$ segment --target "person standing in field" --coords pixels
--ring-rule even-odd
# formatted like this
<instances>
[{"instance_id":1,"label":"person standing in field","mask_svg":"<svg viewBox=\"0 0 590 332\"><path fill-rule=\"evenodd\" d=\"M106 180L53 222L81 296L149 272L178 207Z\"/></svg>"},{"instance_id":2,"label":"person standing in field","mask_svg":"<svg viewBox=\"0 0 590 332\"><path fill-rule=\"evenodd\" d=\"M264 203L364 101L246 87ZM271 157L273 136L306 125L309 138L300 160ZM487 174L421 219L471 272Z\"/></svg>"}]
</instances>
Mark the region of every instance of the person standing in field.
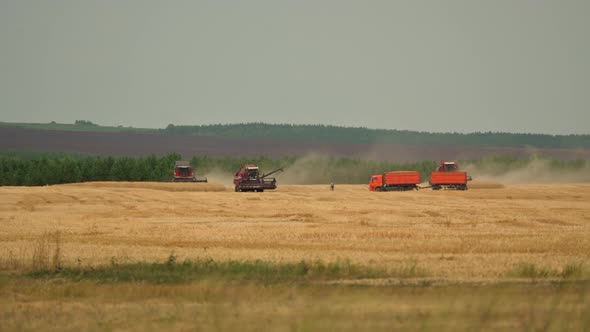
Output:
<instances>
[{"instance_id":1,"label":"person standing in field","mask_svg":"<svg viewBox=\"0 0 590 332\"><path fill-rule=\"evenodd\" d=\"M330 190L333 191L334 191L334 183L330 183Z\"/></svg>"}]
</instances>

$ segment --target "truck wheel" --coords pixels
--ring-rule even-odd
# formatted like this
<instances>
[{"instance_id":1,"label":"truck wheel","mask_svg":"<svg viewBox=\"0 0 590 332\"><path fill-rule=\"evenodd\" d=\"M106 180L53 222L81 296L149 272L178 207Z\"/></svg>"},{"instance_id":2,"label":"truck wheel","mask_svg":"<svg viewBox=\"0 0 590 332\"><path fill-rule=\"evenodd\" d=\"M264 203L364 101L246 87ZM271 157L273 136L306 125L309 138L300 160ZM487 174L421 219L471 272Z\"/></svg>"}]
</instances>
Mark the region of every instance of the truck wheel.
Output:
<instances>
[{"instance_id":1,"label":"truck wheel","mask_svg":"<svg viewBox=\"0 0 590 332\"><path fill-rule=\"evenodd\" d=\"M375 190L377 192L381 192L382 190L382 188L380 187L376 187Z\"/></svg>"},{"instance_id":2,"label":"truck wheel","mask_svg":"<svg viewBox=\"0 0 590 332\"><path fill-rule=\"evenodd\" d=\"M237 186L235 186L234 190L235 188L235 192L239 192L239 187Z\"/></svg>"}]
</instances>

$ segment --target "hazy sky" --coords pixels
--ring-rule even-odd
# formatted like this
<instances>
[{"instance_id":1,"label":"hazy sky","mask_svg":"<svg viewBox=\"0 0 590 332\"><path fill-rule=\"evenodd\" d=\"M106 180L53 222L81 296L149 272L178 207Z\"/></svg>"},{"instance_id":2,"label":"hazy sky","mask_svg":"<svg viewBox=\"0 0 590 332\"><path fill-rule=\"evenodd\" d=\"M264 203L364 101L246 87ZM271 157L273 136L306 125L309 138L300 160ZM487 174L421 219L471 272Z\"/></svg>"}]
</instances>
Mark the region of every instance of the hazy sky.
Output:
<instances>
[{"instance_id":1,"label":"hazy sky","mask_svg":"<svg viewBox=\"0 0 590 332\"><path fill-rule=\"evenodd\" d=\"M433 131L493 131L590 134L590 1L488 0L419 1L267 0L230 1L68 0L0 0L0 122L66 122L84 118L100 124L145 127L164 127L168 124L196 124L253 122L322 124Z\"/></svg>"}]
</instances>

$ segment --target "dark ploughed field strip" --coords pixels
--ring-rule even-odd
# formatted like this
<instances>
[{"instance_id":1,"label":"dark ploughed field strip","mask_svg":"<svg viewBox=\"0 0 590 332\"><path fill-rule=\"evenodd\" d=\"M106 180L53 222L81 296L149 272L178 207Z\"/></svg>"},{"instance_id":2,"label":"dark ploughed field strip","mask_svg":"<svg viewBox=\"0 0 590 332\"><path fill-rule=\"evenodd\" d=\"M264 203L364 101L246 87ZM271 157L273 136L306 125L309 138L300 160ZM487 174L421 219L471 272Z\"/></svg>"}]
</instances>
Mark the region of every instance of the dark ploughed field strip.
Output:
<instances>
[{"instance_id":1,"label":"dark ploughed field strip","mask_svg":"<svg viewBox=\"0 0 590 332\"><path fill-rule=\"evenodd\" d=\"M261 157L279 158L289 156L303 156L315 153L324 156L344 157L402 162L412 162L430 160L452 159L456 160L475 159L491 156L501 156L524 157L536 156L563 160L590 159L590 150L528 149L524 148L486 147L421 146L394 144L356 144L313 142L301 142L196 136L180 136L134 133L108 133L61 131L0 127L0 150L21 150L47 152L67 152L97 155L128 156L164 155L175 152L187 157L195 156L224 157Z\"/></svg>"}]
</instances>

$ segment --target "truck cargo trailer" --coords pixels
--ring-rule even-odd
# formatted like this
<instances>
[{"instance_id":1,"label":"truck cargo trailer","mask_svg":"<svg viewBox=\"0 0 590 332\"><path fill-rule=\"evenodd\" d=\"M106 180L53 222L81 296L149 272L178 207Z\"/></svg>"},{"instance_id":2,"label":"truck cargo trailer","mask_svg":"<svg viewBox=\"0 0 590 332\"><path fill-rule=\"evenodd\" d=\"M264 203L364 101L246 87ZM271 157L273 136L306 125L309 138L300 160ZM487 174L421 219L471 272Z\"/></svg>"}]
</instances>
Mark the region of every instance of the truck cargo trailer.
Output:
<instances>
[{"instance_id":1,"label":"truck cargo trailer","mask_svg":"<svg viewBox=\"0 0 590 332\"><path fill-rule=\"evenodd\" d=\"M432 172L430 178L430 185L433 190L448 189L467 190L467 181L470 180L466 172L447 172Z\"/></svg>"}]
</instances>

